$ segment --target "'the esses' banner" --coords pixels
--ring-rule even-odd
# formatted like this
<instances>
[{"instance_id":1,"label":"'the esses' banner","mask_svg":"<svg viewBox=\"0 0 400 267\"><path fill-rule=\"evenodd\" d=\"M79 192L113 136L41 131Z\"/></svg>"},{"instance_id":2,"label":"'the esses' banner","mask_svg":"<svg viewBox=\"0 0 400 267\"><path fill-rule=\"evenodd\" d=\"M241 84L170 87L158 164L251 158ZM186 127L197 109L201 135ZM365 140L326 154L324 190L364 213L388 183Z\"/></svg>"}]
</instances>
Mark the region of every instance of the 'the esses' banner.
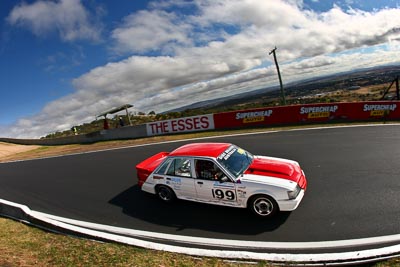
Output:
<instances>
[{"instance_id":1,"label":"'the esses' banner","mask_svg":"<svg viewBox=\"0 0 400 267\"><path fill-rule=\"evenodd\" d=\"M152 122L146 124L147 134L149 136L179 133L201 131L210 130L214 129L214 122L212 113L207 115L202 115L190 117L180 118L161 121Z\"/></svg>"}]
</instances>

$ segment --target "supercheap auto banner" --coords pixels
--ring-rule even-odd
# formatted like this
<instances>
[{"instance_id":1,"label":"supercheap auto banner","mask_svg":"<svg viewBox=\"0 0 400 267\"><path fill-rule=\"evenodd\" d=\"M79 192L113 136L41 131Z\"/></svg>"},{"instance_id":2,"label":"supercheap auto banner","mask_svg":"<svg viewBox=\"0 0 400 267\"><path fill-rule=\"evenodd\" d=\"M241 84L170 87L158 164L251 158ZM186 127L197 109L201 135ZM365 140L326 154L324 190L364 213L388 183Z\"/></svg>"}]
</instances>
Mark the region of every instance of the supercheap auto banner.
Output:
<instances>
[{"instance_id":1,"label":"supercheap auto banner","mask_svg":"<svg viewBox=\"0 0 400 267\"><path fill-rule=\"evenodd\" d=\"M374 101L371 102L337 103L321 104L313 104L262 108L214 114L214 121L215 129L241 128L248 127L274 125L307 123L337 121L356 121L379 120L400 120L400 101Z\"/></svg>"}]
</instances>

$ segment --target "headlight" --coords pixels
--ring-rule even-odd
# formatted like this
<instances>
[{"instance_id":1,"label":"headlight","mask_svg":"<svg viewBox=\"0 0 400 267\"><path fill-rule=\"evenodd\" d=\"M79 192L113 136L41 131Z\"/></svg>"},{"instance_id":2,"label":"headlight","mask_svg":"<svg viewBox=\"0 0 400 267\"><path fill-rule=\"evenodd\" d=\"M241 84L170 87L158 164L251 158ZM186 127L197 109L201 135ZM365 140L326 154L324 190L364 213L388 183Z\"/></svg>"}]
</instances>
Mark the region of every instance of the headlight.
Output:
<instances>
[{"instance_id":1,"label":"headlight","mask_svg":"<svg viewBox=\"0 0 400 267\"><path fill-rule=\"evenodd\" d=\"M301 190L300 186L297 184L295 189L293 191L289 191L287 192L288 194L289 200L294 199L298 196Z\"/></svg>"}]
</instances>

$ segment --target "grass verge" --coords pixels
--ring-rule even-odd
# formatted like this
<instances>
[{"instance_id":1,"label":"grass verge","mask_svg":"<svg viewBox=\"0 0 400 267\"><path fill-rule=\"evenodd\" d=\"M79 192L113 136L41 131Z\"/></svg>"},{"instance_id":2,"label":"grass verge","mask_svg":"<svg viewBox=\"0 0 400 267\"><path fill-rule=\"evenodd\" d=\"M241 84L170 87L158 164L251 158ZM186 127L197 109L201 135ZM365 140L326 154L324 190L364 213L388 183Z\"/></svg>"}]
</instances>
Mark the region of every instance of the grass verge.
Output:
<instances>
[{"instance_id":1,"label":"grass verge","mask_svg":"<svg viewBox=\"0 0 400 267\"><path fill-rule=\"evenodd\" d=\"M161 266L216 266L220 267L231 266L247 266L250 264L244 263L233 263L225 262L221 259L209 258L196 258L188 256L165 252L148 250L124 245L109 243L104 243L46 232L8 219L0 218L0 266ZM267 266L267 263L259 262L254 266Z\"/></svg>"}]
</instances>

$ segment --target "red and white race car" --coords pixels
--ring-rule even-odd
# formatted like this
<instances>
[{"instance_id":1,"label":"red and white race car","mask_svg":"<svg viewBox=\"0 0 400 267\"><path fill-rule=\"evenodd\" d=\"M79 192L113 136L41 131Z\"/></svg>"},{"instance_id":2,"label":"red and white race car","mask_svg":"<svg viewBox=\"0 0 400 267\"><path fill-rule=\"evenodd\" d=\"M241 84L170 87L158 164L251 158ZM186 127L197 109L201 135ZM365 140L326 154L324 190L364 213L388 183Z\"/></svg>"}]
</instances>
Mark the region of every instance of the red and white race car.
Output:
<instances>
[{"instance_id":1,"label":"red and white race car","mask_svg":"<svg viewBox=\"0 0 400 267\"><path fill-rule=\"evenodd\" d=\"M296 161L278 158L262 156L256 156L235 145L227 143L194 143L182 146L170 153L166 152L161 152L143 161L136 166L139 185L143 191L158 195L160 199L166 202L172 202L175 198L205 203L243 208L248 208L258 216L270 217L279 211L292 211L296 209L302 200L307 186L307 182L304 173Z\"/></svg>"}]
</instances>

